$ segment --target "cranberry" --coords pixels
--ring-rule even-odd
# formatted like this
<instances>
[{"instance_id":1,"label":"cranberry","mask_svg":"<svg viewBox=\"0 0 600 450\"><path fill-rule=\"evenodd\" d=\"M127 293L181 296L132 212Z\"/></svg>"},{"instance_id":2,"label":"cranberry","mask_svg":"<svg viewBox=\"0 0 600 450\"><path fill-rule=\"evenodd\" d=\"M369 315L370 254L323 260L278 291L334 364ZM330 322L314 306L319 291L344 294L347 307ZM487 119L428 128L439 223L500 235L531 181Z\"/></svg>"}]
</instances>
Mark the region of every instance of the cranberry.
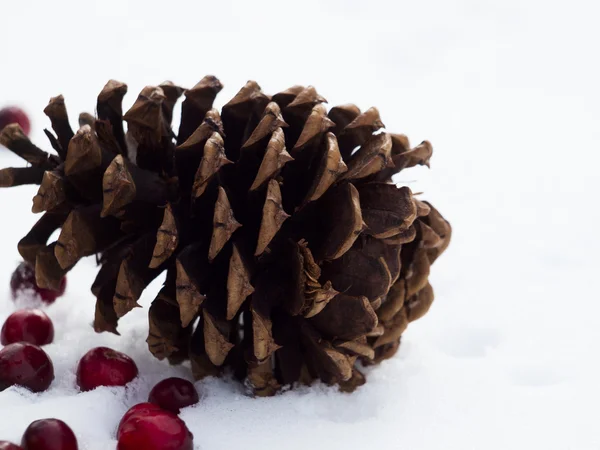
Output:
<instances>
[{"instance_id":1,"label":"cranberry","mask_svg":"<svg viewBox=\"0 0 600 450\"><path fill-rule=\"evenodd\" d=\"M182 408L199 403L199 396L193 384L187 380L175 377L173 377L161 381L151 390L148 401L161 407L163 409L178 414Z\"/></svg>"},{"instance_id":2,"label":"cranberry","mask_svg":"<svg viewBox=\"0 0 600 450\"><path fill-rule=\"evenodd\" d=\"M9 316L2 328L0 334L0 341L2 345L6 345L17 342L23 341L39 346L52 343L54 335L54 327L49 317L43 311L35 310L23 310L17 311Z\"/></svg>"},{"instance_id":3,"label":"cranberry","mask_svg":"<svg viewBox=\"0 0 600 450\"><path fill-rule=\"evenodd\" d=\"M0 450L23 450L22 447L19 446L15 444L11 443L7 441L0 441Z\"/></svg>"},{"instance_id":4,"label":"cranberry","mask_svg":"<svg viewBox=\"0 0 600 450\"><path fill-rule=\"evenodd\" d=\"M141 403L136 405L135 405L128 410L125 414L121 420L119 424L118 430L120 430L124 424L126 422L133 417L140 416L144 416L148 415L151 411L160 411L161 409L160 407L152 403ZM119 438L119 435L116 437Z\"/></svg>"},{"instance_id":5,"label":"cranberry","mask_svg":"<svg viewBox=\"0 0 600 450\"><path fill-rule=\"evenodd\" d=\"M60 287L59 291L41 288L37 286L36 281L34 268L26 262L22 262L13 273L10 281L13 300L29 292L31 293L38 294L43 302L49 304L53 303L56 299L64 294L66 287L66 276L61 281Z\"/></svg>"},{"instance_id":6,"label":"cranberry","mask_svg":"<svg viewBox=\"0 0 600 450\"><path fill-rule=\"evenodd\" d=\"M30 121L27 114L19 107L11 106L13 107L7 107L0 110L0 131L6 126L10 124L16 123L20 126L26 136L30 131Z\"/></svg>"},{"instance_id":7,"label":"cranberry","mask_svg":"<svg viewBox=\"0 0 600 450\"><path fill-rule=\"evenodd\" d=\"M17 385L25 387L35 392L41 392L47 390L54 378L54 372L53 365L47 354L40 348L34 345L23 342L6 345L0 352L0 391L1 391L13 385Z\"/></svg>"},{"instance_id":8,"label":"cranberry","mask_svg":"<svg viewBox=\"0 0 600 450\"><path fill-rule=\"evenodd\" d=\"M124 386L135 378L138 374L138 370L134 361L128 356L120 352L104 347L99 347L91 350L83 356L79 363L77 371L77 383L82 391L87 391L92 390L100 386Z\"/></svg>"},{"instance_id":9,"label":"cranberry","mask_svg":"<svg viewBox=\"0 0 600 450\"><path fill-rule=\"evenodd\" d=\"M62 421L57 419L43 419L32 422L26 430L23 436L21 444L24 450L78 450L78 444L75 435L69 426Z\"/></svg>"},{"instance_id":10,"label":"cranberry","mask_svg":"<svg viewBox=\"0 0 600 450\"><path fill-rule=\"evenodd\" d=\"M193 436L183 421L176 415L168 411L147 408L145 414L142 414L140 410L121 423L118 432L118 445L117 450L193 450Z\"/></svg>"}]
</instances>

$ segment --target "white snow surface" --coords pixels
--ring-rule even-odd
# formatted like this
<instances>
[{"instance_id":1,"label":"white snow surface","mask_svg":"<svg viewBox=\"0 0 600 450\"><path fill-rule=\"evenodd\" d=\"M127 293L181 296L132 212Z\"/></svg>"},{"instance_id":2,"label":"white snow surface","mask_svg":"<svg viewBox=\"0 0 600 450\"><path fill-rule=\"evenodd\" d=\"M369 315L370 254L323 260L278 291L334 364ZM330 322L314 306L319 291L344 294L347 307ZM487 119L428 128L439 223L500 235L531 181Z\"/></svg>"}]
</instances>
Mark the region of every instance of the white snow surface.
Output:
<instances>
[{"instance_id":1,"label":"white snow surface","mask_svg":"<svg viewBox=\"0 0 600 450\"><path fill-rule=\"evenodd\" d=\"M0 37L4 49L0 81L0 104L22 104L33 116L33 141L49 149L42 128L50 126L42 111L49 97L63 93L73 120L81 110L93 112L96 95L110 77L127 82L130 89L124 105L127 110L142 87L169 79L189 88L205 74L216 74L226 86L217 102L221 107L249 79L256 79L267 93L275 93L294 84L314 84L331 105L354 102L364 109L377 105L389 130L407 134L414 144L428 138L435 146L431 169L411 170L401 180L433 202L454 226L453 242L431 271L436 300L429 314L409 327L398 355L368 372L368 383L351 395L320 385L286 392L274 398L252 399L233 381L210 379L195 384L204 395L199 405L185 409L181 416L194 434L196 448L205 450L264 449L559 450L600 450L599 278L600 108L598 3L589 1L483 0L363 1L153 1L149 0L21 1L2 1ZM55 342L45 348L55 364L56 379L48 392L37 395L15 387L0 393L0 438L17 442L31 420L57 416L75 429L82 450L116 449L115 428L126 408L146 399L153 384L168 376L191 377L187 367L171 367L154 359L146 348L147 308L161 284L155 282L142 297L143 309L134 310L120 322L121 337L95 333L90 326L95 302L89 288L96 272L94 261L87 258L70 273L67 294L46 310L56 325ZM37 219L30 211L33 187L1 189L0 323L15 309L8 290L10 274L20 259L15 245ZM103 388L79 394L74 373L78 359L89 349L102 344L125 352L136 360L141 376L126 388ZM0 166L23 165L17 157L0 149Z\"/></svg>"}]
</instances>

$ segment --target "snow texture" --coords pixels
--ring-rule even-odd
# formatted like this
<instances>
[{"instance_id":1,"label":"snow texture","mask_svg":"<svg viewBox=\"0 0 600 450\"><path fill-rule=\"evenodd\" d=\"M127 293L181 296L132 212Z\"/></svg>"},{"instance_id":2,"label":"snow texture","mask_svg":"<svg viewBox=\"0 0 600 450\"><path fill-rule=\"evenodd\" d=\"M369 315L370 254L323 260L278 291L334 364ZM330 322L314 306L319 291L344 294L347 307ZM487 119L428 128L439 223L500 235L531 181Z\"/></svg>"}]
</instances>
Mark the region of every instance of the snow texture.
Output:
<instances>
[{"instance_id":1,"label":"snow texture","mask_svg":"<svg viewBox=\"0 0 600 450\"><path fill-rule=\"evenodd\" d=\"M597 19L600 5L592 1L478 0L401 2L385 1L237 1L201 2L132 0L40 1L3 1L0 40L6 48L0 78L0 104L20 103L32 113L33 141L48 148L42 129L50 125L41 112L49 98L62 92L74 120L81 111L92 112L97 94L109 78L126 81L130 89L124 107L130 107L141 87L170 79L189 88L205 74L216 74L224 84L219 107L251 78L271 94L295 84L314 84L332 105L354 101L363 109L376 105L390 131L406 133L414 144L428 138L435 148L431 168L403 173L402 181L434 203L452 223L455 232L450 248L434 266L431 279L437 296L429 315L409 327L398 355L368 372L368 383L351 396L317 384L267 399L248 399L239 385L214 378L196 384L204 397L199 405L183 410L182 416L194 434L196 448L205 450L278 449L545 450L591 450L600 448L599 406L600 402L598 263L600 104ZM91 326L94 303L89 287L97 270L91 258L80 263L69 275L68 294L46 309L56 327L55 343L45 347L55 364L56 379L49 391L38 396L13 387L0 394L0 438L17 441L30 421L48 416L63 419L75 430L83 450L115 449L114 429L127 407L144 400L155 383L168 376L190 377L187 367L170 367L154 359L146 349L147 307L160 286L155 282L142 298L143 309L136 309L120 322L121 337L95 334ZM37 218L29 211L34 188L0 190L2 238L0 242L0 323L16 308L8 293L9 276L19 260L16 244ZM142 375L127 388L77 392L74 372L78 359L89 349L102 344L126 352L136 360ZM22 163L14 156L0 149L0 167Z\"/></svg>"}]
</instances>

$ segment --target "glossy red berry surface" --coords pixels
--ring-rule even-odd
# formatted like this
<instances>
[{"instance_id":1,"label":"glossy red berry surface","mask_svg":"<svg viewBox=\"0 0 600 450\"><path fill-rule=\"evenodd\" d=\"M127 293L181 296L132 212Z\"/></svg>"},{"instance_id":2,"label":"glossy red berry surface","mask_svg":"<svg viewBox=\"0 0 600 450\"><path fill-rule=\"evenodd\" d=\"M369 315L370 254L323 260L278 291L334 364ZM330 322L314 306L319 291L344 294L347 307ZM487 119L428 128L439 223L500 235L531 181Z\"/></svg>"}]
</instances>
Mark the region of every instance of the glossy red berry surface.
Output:
<instances>
[{"instance_id":1,"label":"glossy red berry surface","mask_svg":"<svg viewBox=\"0 0 600 450\"><path fill-rule=\"evenodd\" d=\"M9 316L3 325L0 334L0 344L5 345L17 342L26 342L40 346L48 344L52 342L54 337L54 328L51 320L42 310L19 310Z\"/></svg>"},{"instance_id":2,"label":"glossy red berry surface","mask_svg":"<svg viewBox=\"0 0 600 450\"><path fill-rule=\"evenodd\" d=\"M75 435L69 426L61 420L55 419L42 419L31 423L24 433L21 444L24 450L78 450L78 444Z\"/></svg>"},{"instance_id":3,"label":"glossy red berry surface","mask_svg":"<svg viewBox=\"0 0 600 450\"><path fill-rule=\"evenodd\" d=\"M168 411L178 414L181 409L199 402L199 396L193 384L187 380L175 377L160 381L151 391L148 401L155 404Z\"/></svg>"},{"instance_id":4,"label":"glossy red berry surface","mask_svg":"<svg viewBox=\"0 0 600 450\"><path fill-rule=\"evenodd\" d=\"M91 350L83 356L79 363L77 371L77 383L82 391L87 391L92 390L100 386L124 386L135 378L138 374L138 370L134 361L128 356L120 352L104 347L99 347Z\"/></svg>"},{"instance_id":5,"label":"glossy red berry surface","mask_svg":"<svg viewBox=\"0 0 600 450\"><path fill-rule=\"evenodd\" d=\"M24 386L34 392L41 392L47 390L54 378L54 370L52 362L46 353L40 348L34 345L27 343L21 342L7 345L0 352L0 391L14 385Z\"/></svg>"},{"instance_id":6,"label":"glossy red berry surface","mask_svg":"<svg viewBox=\"0 0 600 450\"><path fill-rule=\"evenodd\" d=\"M35 296L39 296L43 302L49 304L53 303L56 299L64 294L66 287L66 279L65 277L61 280L60 289L57 291L41 288L37 286L35 276L35 270L31 265L25 262L22 262L13 273L10 282L13 299L17 299L21 297Z\"/></svg>"},{"instance_id":7,"label":"glossy red berry surface","mask_svg":"<svg viewBox=\"0 0 600 450\"><path fill-rule=\"evenodd\" d=\"M23 450L22 447L19 446L15 444L11 443L7 441L0 441L0 450Z\"/></svg>"},{"instance_id":8,"label":"glossy red berry surface","mask_svg":"<svg viewBox=\"0 0 600 450\"><path fill-rule=\"evenodd\" d=\"M148 403L142 403L135 405L128 410L122 418L119 424L117 438L118 440L120 431L123 425L130 419L137 416L144 416L148 415L151 411L161 411L161 408L157 405L152 403L146 402Z\"/></svg>"},{"instance_id":9,"label":"glossy red berry surface","mask_svg":"<svg viewBox=\"0 0 600 450\"><path fill-rule=\"evenodd\" d=\"M146 414L137 413L132 415L120 425L118 432L118 450L193 450L193 435L190 433L185 424L178 416L168 411L147 409Z\"/></svg>"},{"instance_id":10,"label":"glossy red berry surface","mask_svg":"<svg viewBox=\"0 0 600 450\"><path fill-rule=\"evenodd\" d=\"M0 131L6 126L14 123L18 124L26 135L28 135L30 131L30 121L28 115L19 107L12 106L10 107L2 108L0 111Z\"/></svg>"}]
</instances>

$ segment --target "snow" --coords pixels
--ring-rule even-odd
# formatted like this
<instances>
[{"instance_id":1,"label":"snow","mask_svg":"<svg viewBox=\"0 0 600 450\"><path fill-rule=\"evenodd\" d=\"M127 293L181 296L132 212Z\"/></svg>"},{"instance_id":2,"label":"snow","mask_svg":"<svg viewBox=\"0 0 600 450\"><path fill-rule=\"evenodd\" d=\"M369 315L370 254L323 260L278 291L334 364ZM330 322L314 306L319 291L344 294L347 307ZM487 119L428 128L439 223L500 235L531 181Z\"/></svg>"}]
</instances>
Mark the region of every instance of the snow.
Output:
<instances>
[{"instance_id":1,"label":"snow","mask_svg":"<svg viewBox=\"0 0 600 450\"><path fill-rule=\"evenodd\" d=\"M388 129L407 134L414 144L428 138L435 146L431 170L415 170L402 176L413 190L423 192L451 222L455 231L449 251L433 266L432 281L437 297L430 314L408 328L398 355L368 373L368 383L351 396L320 385L288 392L271 399L250 399L236 383L212 379L196 384L204 396L199 405L181 412L200 449L383 449L590 450L600 448L600 382L598 313L599 223L600 68L597 57L600 34L596 22L600 6L585 0L566 2L533 0L392 2L322 1L287 2L226 0L218 2L112 0L3 2L0 42L11 43L0 72L0 103L22 103L32 114L33 141L48 148L42 129L48 125L41 111L50 97L62 93L72 114L93 110L96 95L109 78L126 81L130 88L125 107L130 106L141 87L169 79L189 87L206 74L216 74L224 84L219 107L249 79L256 79L266 92L274 93L295 84L314 84L331 105L355 101L363 110L376 104ZM31 420L51 416L65 420L75 431L83 450L115 449L114 430L126 408L146 398L153 384L169 376L190 377L186 367L170 367L152 358L146 348L146 310L136 309L120 322L121 337L95 334L91 327L94 303L89 287L96 271L92 260L84 260L69 275L68 294L46 310L56 326L55 343L45 347L55 364L56 380L49 391L38 396L14 387L0 394L0 438L17 441ZM33 188L0 189L3 237L0 241L0 286L5 286L0 303L0 323L15 309L8 292L9 276L19 260L16 244L37 218L29 211ZM76 361L89 349L102 344L126 352L136 360L142 375L128 387L79 393L74 385ZM19 163L15 156L0 151L0 167ZM146 309L159 286L156 282L142 297Z\"/></svg>"}]
</instances>

